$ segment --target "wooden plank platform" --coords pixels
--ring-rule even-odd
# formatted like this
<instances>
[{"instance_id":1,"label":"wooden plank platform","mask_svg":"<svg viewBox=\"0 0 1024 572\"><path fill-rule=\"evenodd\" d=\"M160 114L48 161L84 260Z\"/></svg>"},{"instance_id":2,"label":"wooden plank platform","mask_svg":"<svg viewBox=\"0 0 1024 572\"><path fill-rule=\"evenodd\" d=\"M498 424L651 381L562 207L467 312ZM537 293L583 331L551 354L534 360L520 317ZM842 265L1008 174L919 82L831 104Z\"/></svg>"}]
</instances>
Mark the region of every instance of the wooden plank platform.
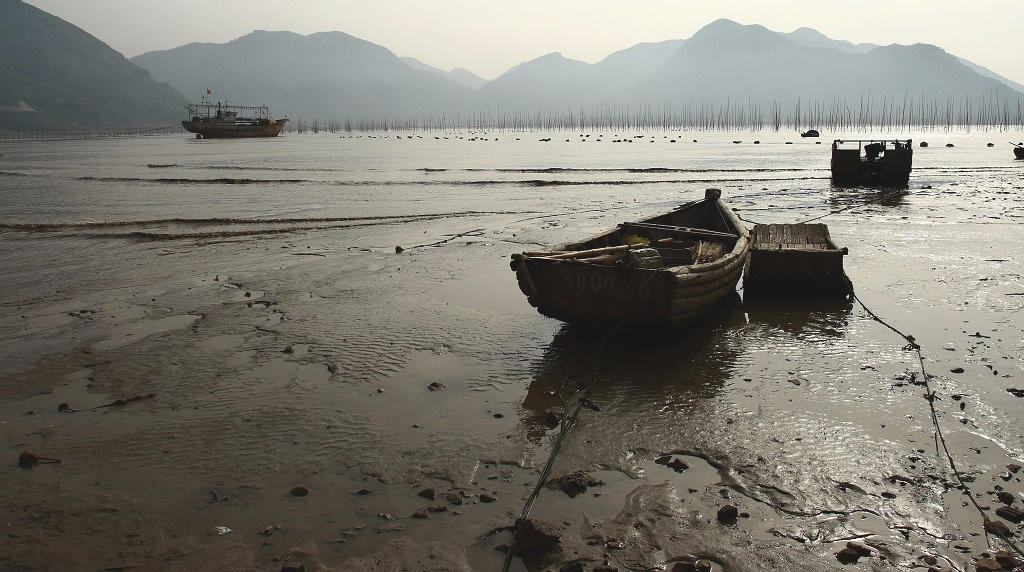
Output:
<instances>
[{"instance_id":1,"label":"wooden plank platform","mask_svg":"<svg viewBox=\"0 0 1024 572\"><path fill-rule=\"evenodd\" d=\"M755 294L814 296L843 296L852 293L852 286L843 269L843 258L849 251L845 248L839 248L832 242L826 224L770 224L755 226L752 235L752 248L744 279L744 292Z\"/></svg>"}]
</instances>

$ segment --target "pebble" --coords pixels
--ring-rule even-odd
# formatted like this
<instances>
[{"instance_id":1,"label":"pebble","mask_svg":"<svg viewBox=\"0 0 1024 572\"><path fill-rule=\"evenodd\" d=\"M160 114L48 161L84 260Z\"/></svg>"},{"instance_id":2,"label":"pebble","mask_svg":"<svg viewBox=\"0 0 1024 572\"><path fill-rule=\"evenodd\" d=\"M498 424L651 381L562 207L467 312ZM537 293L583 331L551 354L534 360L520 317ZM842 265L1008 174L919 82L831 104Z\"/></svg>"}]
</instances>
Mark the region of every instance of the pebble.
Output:
<instances>
[{"instance_id":1,"label":"pebble","mask_svg":"<svg viewBox=\"0 0 1024 572\"><path fill-rule=\"evenodd\" d=\"M1020 524L1023 519L1024 521L1024 511L1008 506L1004 506L998 508L995 512L1000 517L1015 524Z\"/></svg>"},{"instance_id":2,"label":"pebble","mask_svg":"<svg viewBox=\"0 0 1024 572\"><path fill-rule=\"evenodd\" d=\"M732 505L725 505L718 510L717 517L718 522L722 524L732 524L736 522L739 512L736 506Z\"/></svg>"},{"instance_id":3,"label":"pebble","mask_svg":"<svg viewBox=\"0 0 1024 572\"><path fill-rule=\"evenodd\" d=\"M1000 491L996 493L997 500L1002 503L1009 506L1013 503L1015 499L1014 495L1008 492L1004 491Z\"/></svg>"},{"instance_id":4,"label":"pebble","mask_svg":"<svg viewBox=\"0 0 1024 572\"><path fill-rule=\"evenodd\" d=\"M959 374L964 373L965 369L961 367L957 367L950 370L951 373Z\"/></svg>"},{"instance_id":5,"label":"pebble","mask_svg":"<svg viewBox=\"0 0 1024 572\"><path fill-rule=\"evenodd\" d=\"M496 497L490 494L486 493L481 493L479 497L480 501L486 503L494 503L497 499Z\"/></svg>"},{"instance_id":6,"label":"pebble","mask_svg":"<svg viewBox=\"0 0 1024 572\"><path fill-rule=\"evenodd\" d=\"M310 490L307 486L303 485L298 485L291 488L290 493L293 496L300 497L304 497L309 494Z\"/></svg>"},{"instance_id":7,"label":"pebble","mask_svg":"<svg viewBox=\"0 0 1024 572\"><path fill-rule=\"evenodd\" d=\"M688 465L680 459L677 458L666 464L668 467L680 473L688 469L690 465Z\"/></svg>"},{"instance_id":8,"label":"pebble","mask_svg":"<svg viewBox=\"0 0 1024 572\"><path fill-rule=\"evenodd\" d=\"M539 519L528 518L520 525L516 535L516 550L517 554L530 553L539 554L548 553L558 549L561 543L561 533L559 528L556 524Z\"/></svg>"},{"instance_id":9,"label":"pebble","mask_svg":"<svg viewBox=\"0 0 1024 572\"><path fill-rule=\"evenodd\" d=\"M870 557L872 553L871 549L864 545L860 543L852 542L852 541L847 543L847 548L856 551L860 557Z\"/></svg>"},{"instance_id":10,"label":"pebble","mask_svg":"<svg viewBox=\"0 0 1024 572\"><path fill-rule=\"evenodd\" d=\"M990 520L986 520L984 524L984 528L986 531L1001 537L1007 537L1011 535L1011 532L1008 526L1004 523L1000 521Z\"/></svg>"},{"instance_id":11,"label":"pebble","mask_svg":"<svg viewBox=\"0 0 1024 572\"><path fill-rule=\"evenodd\" d=\"M436 381L431 383L428 386L428 390L433 391L443 390L447 387L442 383Z\"/></svg>"},{"instance_id":12,"label":"pebble","mask_svg":"<svg viewBox=\"0 0 1024 572\"><path fill-rule=\"evenodd\" d=\"M425 519L429 518L427 512L420 510L422 511L417 511L412 514L412 518L421 519Z\"/></svg>"},{"instance_id":13,"label":"pebble","mask_svg":"<svg viewBox=\"0 0 1024 572\"><path fill-rule=\"evenodd\" d=\"M843 564L856 564L859 558L861 557L859 552L848 547L841 550L835 554L837 560Z\"/></svg>"},{"instance_id":14,"label":"pebble","mask_svg":"<svg viewBox=\"0 0 1024 572\"><path fill-rule=\"evenodd\" d=\"M1012 570L1021 564L1014 557L1009 551L997 551L992 557L1007 570Z\"/></svg>"},{"instance_id":15,"label":"pebble","mask_svg":"<svg viewBox=\"0 0 1024 572\"><path fill-rule=\"evenodd\" d=\"M429 500L434 500L436 497L435 489L431 488L426 488L417 493L420 496Z\"/></svg>"}]
</instances>

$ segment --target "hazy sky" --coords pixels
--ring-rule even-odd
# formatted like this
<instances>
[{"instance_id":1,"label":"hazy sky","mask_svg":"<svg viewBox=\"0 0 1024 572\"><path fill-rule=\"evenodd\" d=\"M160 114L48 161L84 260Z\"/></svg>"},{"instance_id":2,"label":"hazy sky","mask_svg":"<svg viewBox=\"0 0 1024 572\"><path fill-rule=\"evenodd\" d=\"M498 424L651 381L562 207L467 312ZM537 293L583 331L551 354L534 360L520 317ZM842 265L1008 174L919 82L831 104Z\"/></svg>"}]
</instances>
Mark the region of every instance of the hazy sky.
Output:
<instances>
[{"instance_id":1,"label":"hazy sky","mask_svg":"<svg viewBox=\"0 0 1024 572\"><path fill-rule=\"evenodd\" d=\"M1024 13L1019 0L844 0L775 0L771 1L727 0L502 0L83 0L27 0L34 5L75 24L129 57L151 50L172 48L191 42L226 42L256 29L287 30L305 34L321 31L342 31L386 47L400 56L413 56L430 65L446 69L462 66L491 80L515 64L558 50L570 58L591 62L636 43L688 37L705 24L722 17L746 24L759 24L785 33L802 26L812 27L833 38L881 44L929 42L1024 84L1024 58L1020 58Z\"/></svg>"}]
</instances>

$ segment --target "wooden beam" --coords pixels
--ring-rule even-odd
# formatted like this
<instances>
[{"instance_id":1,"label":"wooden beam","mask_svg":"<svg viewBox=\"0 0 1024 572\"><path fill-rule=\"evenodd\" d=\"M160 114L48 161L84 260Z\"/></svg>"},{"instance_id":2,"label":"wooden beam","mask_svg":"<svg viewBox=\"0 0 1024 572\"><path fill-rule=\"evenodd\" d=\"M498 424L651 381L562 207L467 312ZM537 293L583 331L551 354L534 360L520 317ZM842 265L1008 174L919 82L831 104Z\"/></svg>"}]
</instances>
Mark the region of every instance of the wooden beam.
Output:
<instances>
[{"instance_id":1,"label":"wooden beam","mask_svg":"<svg viewBox=\"0 0 1024 572\"><path fill-rule=\"evenodd\" d=\"M698 229L669 225L665 225L652 223L624 222L619 225L620 227L656 230L687 236L702 238L729 240L735 240L740 237L734 234L708 230L704 229Z\"/></svg>"}]
</instances>

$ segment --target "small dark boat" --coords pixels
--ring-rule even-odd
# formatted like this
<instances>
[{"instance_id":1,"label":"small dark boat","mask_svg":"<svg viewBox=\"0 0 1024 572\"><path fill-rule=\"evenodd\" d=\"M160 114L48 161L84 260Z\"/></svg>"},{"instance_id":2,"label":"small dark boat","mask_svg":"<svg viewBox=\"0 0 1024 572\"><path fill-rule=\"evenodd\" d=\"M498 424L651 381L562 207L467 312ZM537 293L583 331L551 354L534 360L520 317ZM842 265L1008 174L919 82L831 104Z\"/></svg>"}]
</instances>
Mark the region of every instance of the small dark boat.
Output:
<instances>
[{"instance_id":1,"label":"small dark boat","mask_svg":"<svg viewBox=\"0 0 1024 572\"><path fill-rule=\"evenodd\" d=\"M1018 143L1014 145L1014 150L1013 148L1014 154L1016 159L1024 159L1024 143Z\"/></svg>"},{"instance_id":2,"label":"small dark boat","mask_svg":"<svg viewBox=\"0 0 1024 572\"><path fill-rule=\"evenodd\" d=\"M834 140L832 147L831 170L833 182L841 184L904 184L908 181L912 166L913 149L912 140Z\"/></svg>"},{"instance_id":3,"label":"small dark boat","mask_svg":"<svg viewBox=\"0 0 1024 572\"><path fill-rule=\"evenodd\" d=\"M198 104L192 104L185 106L189 113L189 119L182 121L182 126L188 131L196 134L196 138L230 138L275 137L282 131L288 119L272 119L268 106L236 106L204 101Z\"/></svg>"},{"instance_id":4,"label":"small dark boat","mask_svg":"<svg viewBox=\"0 0 1024 572\"><path fill-rule=\"evenodd\" d=\"M749 233L734 213L721 199L719 189L709 189L704 199L688 203L670 212L637 222L622 223L616 228L585 240L565 244L545 252L531 252L512 255L511 267L516 273L520 288L534 307L543 315L592 328L642 327L679 328L690 324L734 292L748 256L750 246Z\"/></svg>"},{"instance_id":5,"label":"small dark boat","mask_svg":"<svg viewBox=\"0 0 1024 572\"><path fill-rule=\"evenodd\" d=\"M814 129L810 129L805 132L801 132L800 136L806 138L815 138L820 136L819 131Z\"/></svg>"}]
</instances>

